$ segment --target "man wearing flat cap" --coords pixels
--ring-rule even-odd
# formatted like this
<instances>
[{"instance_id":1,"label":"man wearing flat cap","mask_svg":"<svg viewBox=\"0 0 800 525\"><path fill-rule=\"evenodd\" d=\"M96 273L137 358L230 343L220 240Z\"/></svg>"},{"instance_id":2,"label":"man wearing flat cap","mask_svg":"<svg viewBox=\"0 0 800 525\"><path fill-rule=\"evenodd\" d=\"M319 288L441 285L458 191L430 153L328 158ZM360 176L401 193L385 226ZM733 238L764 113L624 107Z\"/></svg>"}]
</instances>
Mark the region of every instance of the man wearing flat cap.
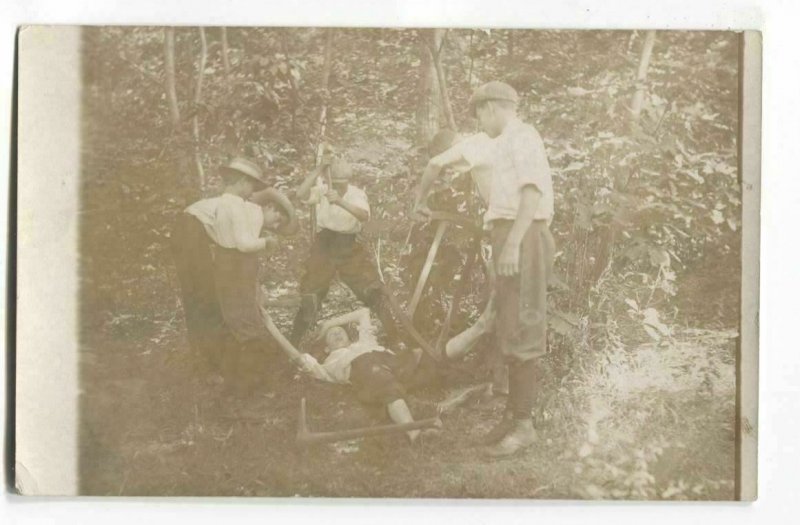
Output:
<instances>
[{"instance_id":1,"label":"man wearing flat cap","mask_svg":"<svg viewBox=\"0 0 800 525\"><path fill-rule=\"evenodd\" d=\"M540 360L546 351L546 303L547 284L554 258L554 243L549 227L554 211L553 184L549 165L542 139L534 127L521 121L517 116L518 94L512 87L502 82L494 81L478 87L472 95L469 104L481 127L494 141L494 156L487 210L484 216L484 224L491 237L493 265L497 276L495 284L496 314L495 335L498 346L509 366L509 394L504 418L485 437L486 451L489 456L500 457L511 455L532 445L536 438L531 415L537 395L541 374Z\"/></svg>"},{"instance_id":2,"label":"man wearing flat cap","mask_svg":"<svg viewBox=\"0 0 800 525\"><path fill-rule=\"evenodd\" d=\"M186 208L179 218L174 234L174 249L190 345L200 356L198 365L211 378L223 377L235 391L246 392L254 389L261 380L258 375L271 365L265 362L264 346L272 347L272 338L266 330L259 308L258 253L278 247L274 233L291 236L298 228L294 210L288 198L268 186L266 178L257 163L245 157L235 157L220 170L225 188L219 196L198 201Z\"/></svg>"},{"instance_id":3,"label":"man wearing flat cap","mask_svg":"<svg viewBox=\"0 0 800 525\"><path fill-rule=\"evenodd\" d=\"M353 171L349 163L340 158L335 158L327 155L296 189L297 198L314 206L316 214L315 235L300 285L301 305L295 317L290 341L297 347L309 328L315 325L320 306L328 292L331 282L337 276L352 290L356 297L372 310L379 319L390 340L396 339L397 331L394 320L385 301L379 276L370 254L357 237L363 225L370 217L370 208L366 193L351 183ZM322 177L327 170L328 176Z\"/></svg>"}]
</instances>

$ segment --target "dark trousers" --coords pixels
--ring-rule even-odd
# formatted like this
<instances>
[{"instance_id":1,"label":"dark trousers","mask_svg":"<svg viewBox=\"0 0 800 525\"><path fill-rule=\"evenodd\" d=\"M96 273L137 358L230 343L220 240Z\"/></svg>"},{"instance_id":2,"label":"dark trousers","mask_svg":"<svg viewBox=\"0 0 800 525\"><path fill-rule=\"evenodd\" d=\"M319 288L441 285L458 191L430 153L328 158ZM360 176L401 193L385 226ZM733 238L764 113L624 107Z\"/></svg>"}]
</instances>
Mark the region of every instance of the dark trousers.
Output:
<instances>
[{"instance_id":1,"label":"dark trousers","mask_svg":"<svg viewBox=\"0 0 800 525\"><path fill-rule=\"evenodd\" d=\"M307 331L316 322L319 308L329 290L331 282L338 275L342 282L349 287L356 297L372 310L379 318L390 341L394 341L397 336L396 325L383 296L382 285L372 259L362 243L357 240L355 234L345 234L323 229L317 235L311 247L309 258L300 284L301 306L295 317L291 337L292 343L297 346Z\"/></svg>"},{"instance_id":2,"label":"dark trousers","mask_svg":"<svg viewBox=\"0 0 800 525\"><path fill-rule=\"evenodd\" d=\"M258 263L256 254L243 254L216 246L212 249L210 240L202 224L193 216L183 213L178 218L172 232L174 257L181 288L181 298L190 346L197 356L195 364L201 373L221 374L232 388L239 391L252 391L275 373L275 364L279 357L274 341L265 328L258 309Z\"/></svg>"},{"instance_id":3,"label":"dark trousers","mask_svg":"<svg viewBox=\"0 0 800 525\"><path fill-rule=\"evenodd\" d=\"M533 221L524 236L520 246L519 273L513 276L497 276L495 284L497 309L496 336L498 348L509 365L509 389L508 408L517 419L529 418L535 402L538 385L541 381L539 359L546 353L547 333L547 283L552 270L555 249L553 239L546 221ZM510 220L492 221L492 243L495 268L513 224Z\"/></svg>"},{"instance_id":4,"label":"dark trousers","mask_svg":"<svg viewBox=\"0 0 800 525\"><path fill-rule=\"evenodd\" d=\"M184 313L190 347L197 356L196 366L206 372L220 372L224 341L227 332L217 296L214 275L214 264L210 247L210 240L202 224L191 215L182 212L177 219L172 232L173 254L181 291L181 301Z\"/></svg>"}]
</instances>

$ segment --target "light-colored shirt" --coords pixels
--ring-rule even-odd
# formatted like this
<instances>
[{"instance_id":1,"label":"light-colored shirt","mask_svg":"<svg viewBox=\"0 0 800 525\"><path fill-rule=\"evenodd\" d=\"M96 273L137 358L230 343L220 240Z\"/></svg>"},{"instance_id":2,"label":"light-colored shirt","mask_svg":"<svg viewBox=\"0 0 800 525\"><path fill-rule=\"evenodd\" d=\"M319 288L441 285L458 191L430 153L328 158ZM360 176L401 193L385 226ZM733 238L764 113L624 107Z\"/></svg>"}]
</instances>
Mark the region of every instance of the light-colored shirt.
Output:
<instances>
[{"instance_id":1,"label":"light-colored shirt","mask_svg":"<svg viewBox=\"0 0 800 525\"><path fill-rule=\"evenodd\" d=\"M262 250L265 246L265 239L259 237L263 224L263 212L257 204L247 201L236 195L226 193L220 196L201 200L187 207L185 211L198 219L203 225L210 238L219 245L225 248L237 249L242 252L249 253Z\"/></svg>"},{"instance_id":2,"label":"light-colored shirt","mask_svg":"<svg viewBox=\"0 0 800 525\"><path fill-rule=\"evenodd\" d=\"M302 354L306 370L318 379L330 382L345 384L349 382L352 362L358 357L369 352L391 352L377 343L374 327L367 319L358 325L358 340L346 347L335 350L328 355L321 365L309 354Z\"/></svg>"},{"instance_id":3,"label":"light-colored shirt","mask_svg":"<svg viewBox=\"0 0 800 525\"><path fill-rule=\"evenodd\" d=\"M451 167L459 173L469 172L476 186L481 199L488 204L491 190L492 164L494 160L495 141L485 133L478 133L466 137L455 143L451 148L460 155L464 162L455 163Z\"/></svg>"},{"instance_id":4,"label":"light-colored shirt","mask_svg":"<svg viewBox=\"0 0 800 525\"><path fill-rule=\"evenodd\" d=\"M491 181L491 188L488 208L484 218L484 224L491 229L491 221L499 219L513 220L517 217L522 189L528 185L534 185L542 195L534 215L534 219L551 221L554 213L554 198L551 172L542 138L534 127L515 118L508 123L503 131L495 140L494 160Z\"/></svg>"},{"instance_id":5,"label":"light-colored shirt","mask_svg":"<svg viewBox=\"0 0 800 525\"><path fill-rule=\"evenodd\" d=\"M358 219L343 207L330 203L326 197L328 190L327 184L318 179L317 185L311 188L308 203L316 205L317 230L326 229L341 233L355 234L361 232L362 224ZM369 213L370 209L367 196L363 190L352 185L348 185L346 192L342 196L342 200Z\"/></svg>"}]
</instances>

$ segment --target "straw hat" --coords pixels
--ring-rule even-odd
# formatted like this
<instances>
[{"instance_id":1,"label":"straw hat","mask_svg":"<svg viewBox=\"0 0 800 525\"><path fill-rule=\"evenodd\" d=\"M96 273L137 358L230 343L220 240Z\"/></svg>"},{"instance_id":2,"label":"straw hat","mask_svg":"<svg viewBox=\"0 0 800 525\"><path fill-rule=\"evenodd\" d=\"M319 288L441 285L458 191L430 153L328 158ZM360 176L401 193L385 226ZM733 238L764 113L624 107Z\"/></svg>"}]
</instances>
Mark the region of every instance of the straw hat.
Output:
<instances>
[{"instance_id":1,"label":"straw hat","mask_svg":"<svg viewBox=\"0 0 800 525\"><path fill-rule=\"evenodd\" d=\"M284 236L294 235L299 229L299 224L294 207L288 198L282 193L274 188L268 188L252 194L249 200L254 203L263 206L269 203L275 204L284 211L285 214L289 217L289 221L278 229L277 233Z\"/></svg>"}]
</instances>

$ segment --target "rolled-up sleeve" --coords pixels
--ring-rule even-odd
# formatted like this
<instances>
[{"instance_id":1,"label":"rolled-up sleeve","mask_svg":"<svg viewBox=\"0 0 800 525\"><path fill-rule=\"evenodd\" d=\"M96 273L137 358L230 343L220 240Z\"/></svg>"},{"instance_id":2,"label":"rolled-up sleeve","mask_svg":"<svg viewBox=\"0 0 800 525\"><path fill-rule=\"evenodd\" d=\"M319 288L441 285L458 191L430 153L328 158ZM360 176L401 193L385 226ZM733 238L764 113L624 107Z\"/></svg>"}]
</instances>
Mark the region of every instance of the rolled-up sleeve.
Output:
<instances>
[{"instance_id":1,"label":"rolled-up sleeve","mask_svg":"<svg viewBox=\"0 0 800 525\"><path fill-rule=\"evenodd\" d=\"M359 188L354 188L353 191L348 191L346 195L345 200L352 205L367 212L368 216L371 213L370 207L367 196L365 192Z\"/></svg>"},{"instance_id":2,"label":"rolled-up sleeve","mask_svg":"<svg viewBox=\"0 0 800 525\"><path fill-rule=\"evenodd\" d=\"M515 135L509 143L511 158L513 162L517 187L521 189L529 185L534 185L541 194L546 190L549 173L549 166L543 141L536 133L526 130Z\"/></svg>"},{"instance_id":3,"label":"rolled-up sleeve","mask_svg":"<svg viewBox=\"0 0 800 525\"><path fill-rule=\"evenodd\" d=\"M229 246L245 253L250 253L259 251L265 248L266 239L254 235L248 225L248 221L247 212L244 206L231 205L227 202L220 205L217 210L215 223L217 232L221 234L224 232L225 237L233 237L225 241L232 242L233 246Z\"/></svg>"}]
</instances>

